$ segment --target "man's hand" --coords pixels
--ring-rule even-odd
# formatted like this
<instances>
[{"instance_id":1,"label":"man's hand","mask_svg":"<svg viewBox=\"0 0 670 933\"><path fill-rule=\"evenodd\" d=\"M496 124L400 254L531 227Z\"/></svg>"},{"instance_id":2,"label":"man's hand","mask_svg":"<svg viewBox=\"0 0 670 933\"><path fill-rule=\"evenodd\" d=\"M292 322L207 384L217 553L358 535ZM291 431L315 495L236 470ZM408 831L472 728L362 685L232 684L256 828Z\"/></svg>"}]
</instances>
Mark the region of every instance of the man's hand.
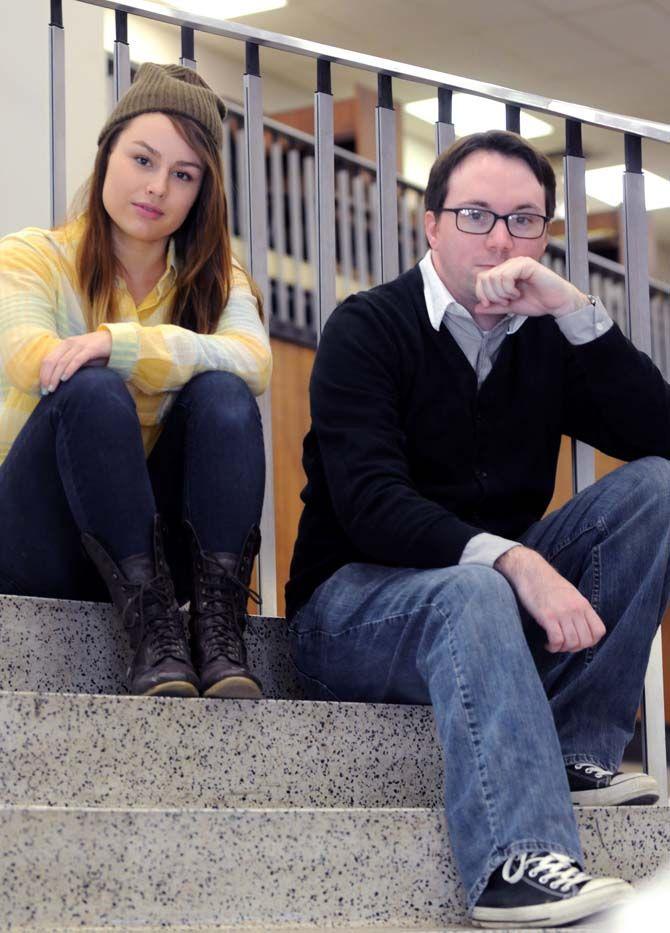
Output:
<instances>
[{"instance_id":1,"label":"man's hand","mask_svg":"<svg viewBox=\"0 0 670 933\"><path fill-rule=\"evenodd\" d=\"M112 337L108 330L102 330L82 335L66 338L43 359L40 369L40 382L43 394L55 391L60 383L66 380L82 367L88 365L105 365L110 356L112 348Z\"/></svg>"},{"instance_id":2,"label":"man's hand","mask_svg":"<svg viewBox=\"0 0 670 933\"><path fill-rule=\"evenodd\" d=\"M493 567L503 574L513 587L522 605L547 634L546 649L550 652L576 652L595 645L606 633L605 626L590 604L577 589L556 571L536 552L522 546L512 548L497 559Z\"/></svg>"},{"instance_id":3,"label":"man's hand","mask_svg":"<svg viewBox=\"0 0 670 933\"><path fill-rule=\"evenodd\" d=\"M579 309L588 303L587 296L547 267L535 260L527 257L515 257L478 274L476 278L475 291L478 301L473 310L477 314L515 313L533 316L549 315L559 317Z\"/></svg>"}]
</instances>

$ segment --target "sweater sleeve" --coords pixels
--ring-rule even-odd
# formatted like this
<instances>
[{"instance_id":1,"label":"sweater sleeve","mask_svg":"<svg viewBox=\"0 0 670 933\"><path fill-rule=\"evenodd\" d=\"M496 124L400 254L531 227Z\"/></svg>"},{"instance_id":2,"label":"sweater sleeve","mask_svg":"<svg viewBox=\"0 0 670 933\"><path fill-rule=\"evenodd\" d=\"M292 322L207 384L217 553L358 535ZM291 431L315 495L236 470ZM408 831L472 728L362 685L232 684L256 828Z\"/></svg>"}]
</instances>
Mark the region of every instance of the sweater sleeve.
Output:
<instances>
[{"instance_id":1,"label":"sweater sleeve","mask_svg":"<svg viewBox=\"0 0 670 933\"><path fill-rule=\"evenodd\" d=\"M390 334L380 314L360 295L348 300L331 317L323 333L315 362L310 387L312 422L331 500L337 519L354 546L371 560L382 564L423 568L456 565L467 542L481 530L467 524L435 502L422 496L412 480L401 416L402 374L410 348L405 347L405 364L398 337Z\"/></svg>"},{"instance_id":2,"label":"sweater sleeve","mask_svg":"<svg viewBox=\"0 0 670 933\"><path fill-rule=\"evenodd\" d=\"M55 313L57 293L54 277L47 261L40 251L25 238L7 236L0 242L0 361L9 382L21 392L36 395L40 393L39 374L42 360L60 341L56 328Z\"/></svg>"},{"instance_id":3,"label":"sweater sleeve","mask_svg":"<svg viewBox=\"0 0 670 933\"><path fill-rule=\"evenodd\" d=\"M269 383L272 366L270 343L258 311L257 303L241 270L236 270L228 302L213 334L204 335L176 325L166 324L147 326L134 322L104 323L98 329L106 329L112 336L112 350L108 365L144 393L148 395L180 390L193 376L203 372L217 370L231 372L244 380L255 395L261 395Z\"/></svg>"},{"instance_id":4,"label":"sweater sleeve","mask_svg":"<svg viewBox=\"0 0 670 933\"><path fill-rule=\"evenodd\" d=\"M566 346L566 369L563 420L563 433L584 441L611 456L627 461L653 455L670 458L670 387L647 355L638 350L622 333L614 323L605 334L580 346Z\"/></svg>"}]
</instances>

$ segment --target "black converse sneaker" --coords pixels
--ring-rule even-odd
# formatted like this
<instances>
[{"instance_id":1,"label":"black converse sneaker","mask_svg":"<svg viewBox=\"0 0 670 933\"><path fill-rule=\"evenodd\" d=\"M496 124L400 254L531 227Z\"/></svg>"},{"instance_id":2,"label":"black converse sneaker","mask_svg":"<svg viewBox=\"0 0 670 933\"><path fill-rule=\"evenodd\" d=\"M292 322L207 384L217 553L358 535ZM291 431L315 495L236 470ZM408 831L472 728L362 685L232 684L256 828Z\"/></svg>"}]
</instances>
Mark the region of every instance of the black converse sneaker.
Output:
<instances>
[{"instance_id":1,"label":"black converse sneaker","mask_svg":"<svg viewBox=\"0 0 670 933\"><path fill-rule=\"evenodd\" d=\"M472 919L476 926L502 929L529 927L560 927L618 905L632 895L633 889L627 882L616 878L593 878L581 870L575 861L564 855L551 852L530 852L512 856L493 872L486 888L473 909Z\"/></svg>"},{"instance_id":2,"label":"black converse sneaker","mask_svg":"<svg viewBox=\"0 0 670 933\"><path fill-rule=\"evenodd\" d=\"M644 773L626 773L606 771L593 763L574 763L566 766L566 769L573 805L584 806L650 805L657 802L659 798L658 786L654 778Z\"/></svg>"}]
</instances>

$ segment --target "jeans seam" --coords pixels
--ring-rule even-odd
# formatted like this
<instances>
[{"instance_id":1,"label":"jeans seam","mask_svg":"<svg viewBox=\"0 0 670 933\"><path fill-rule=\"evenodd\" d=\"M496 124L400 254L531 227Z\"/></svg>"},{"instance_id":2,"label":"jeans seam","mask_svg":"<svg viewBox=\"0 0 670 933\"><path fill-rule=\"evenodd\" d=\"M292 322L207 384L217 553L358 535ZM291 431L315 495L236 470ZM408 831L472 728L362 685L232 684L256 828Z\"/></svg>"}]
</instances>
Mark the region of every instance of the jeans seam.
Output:
<instances>
[{"instance_id":1,"label":"jeans seam","mask_svg":"<svg viewBox=\"0 0 670 933\"><path fill-rule=\"evenodd\" d=\"M468 728L468 733L477 767L492 838L495 844L500 837L497 815L488 780L486 764L481 754L481 743L479 738L478 725L473 713L473 704L468 690L463 680L461 667L458 661L453 638L453 630L447 613L438 605L430 602L429 607L436 610L444 621L444 626L447 632L447 641L463 710Z\"/></svg>"},{"instance_id":2,"label":"jeans seam","mask_svg":"<svg viewBox=\"0 0 670 933\"><path fill-rule=\"evenodd\" d=\"M423 609L440 608L431 603L422 603L416 605L411 612L397 613L391 615L378 617L372 620L367 620L351 626L344 630L339 632L331 632L326 629L319 627L313 627L306 631L302 632L294 627L293 630L296 636L300 638L306 637L312 635L324 635L331 638L338 638L371 626L408 618L419 610ZM298 614L297 612L293 620L294 621Z\"/></svg>"},{"instance_id":3,"label":"jeans seam","mask_svg":"<svg viewBox=\"0 0 670 933\"><path fill-rule=\"evenodd\" d=\"M601 529L607 533L608 531L604 517L598 517L596 520L581 526L575 530L565 538L559 541L552 550L547 552L546 560L551 563L565 548L570 546L581 536L597 528Z\"/></svg>"}]
</instances>

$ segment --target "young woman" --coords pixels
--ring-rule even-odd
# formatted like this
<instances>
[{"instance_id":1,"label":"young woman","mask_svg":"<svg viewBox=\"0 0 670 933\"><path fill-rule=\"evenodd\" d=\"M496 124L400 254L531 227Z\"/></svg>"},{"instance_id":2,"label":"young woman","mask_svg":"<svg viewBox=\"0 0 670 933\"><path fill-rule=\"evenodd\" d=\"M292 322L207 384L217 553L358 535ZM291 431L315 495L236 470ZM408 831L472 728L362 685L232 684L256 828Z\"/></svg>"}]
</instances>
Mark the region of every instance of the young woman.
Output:
<instances>
[{"instance_id":1,"label":"young woman","mask_svg":"<svg viewBox=\"0 0 670 933\"><path fill-rule=\"evenodd\" d=\"M85 212L56 231L29 228L0 242L0 592L71 599L100 599L107 591L127 628L133 653L128 676L130 692L146 695L260 697L260 684L248 670L242 636L252 563L258 550L265 467L260 416L254 399L270 382L271 356L257 291L231 254L220 158L225 105L194 71L147 63L140 68L135 81L102 129ZM191 596L189 648L178 605Z\"/></svg>"}]
</instances>

